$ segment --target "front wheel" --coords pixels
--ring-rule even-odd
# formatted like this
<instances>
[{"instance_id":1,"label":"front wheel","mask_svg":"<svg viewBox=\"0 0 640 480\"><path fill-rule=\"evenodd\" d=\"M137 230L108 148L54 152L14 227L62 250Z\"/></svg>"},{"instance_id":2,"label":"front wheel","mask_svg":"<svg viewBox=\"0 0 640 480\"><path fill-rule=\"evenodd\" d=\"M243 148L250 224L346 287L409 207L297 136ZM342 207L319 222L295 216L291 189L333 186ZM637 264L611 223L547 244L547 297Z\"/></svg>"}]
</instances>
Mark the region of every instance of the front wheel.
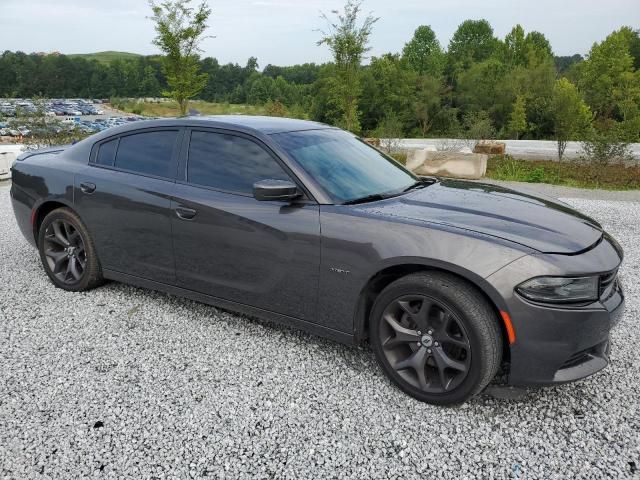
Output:
<instances>
[{"instance_id":1,"label":"front wheel","mask_svg":"<svg viewBox=\"0 0 640 480\"><path fill-rule=\"evenodd\" d=\"M441 272L427 272L408 275L390 284L380 293L373 306L370 319L370 339L378 362L387 376L406 393L424 402L442 405L461 403L484 389L497 372L502 357L502 339L496 316L491 306L481 293L465 281L453 275Z\"/></svg>"},{"instance_id":2,"label":"front wheel","mask_svg":"<svg viewBox=\"0 0 640 480\"><path fill-rule=\"evenodd\" d=\"M59 208L49 213L44 219L40 227L38 237L38 244L40 256L45 271L56 287L71 291L85 291L99 286L103 281L100 264L90 234L77 214L68 208Z\"/></svg>"}]
</instances>

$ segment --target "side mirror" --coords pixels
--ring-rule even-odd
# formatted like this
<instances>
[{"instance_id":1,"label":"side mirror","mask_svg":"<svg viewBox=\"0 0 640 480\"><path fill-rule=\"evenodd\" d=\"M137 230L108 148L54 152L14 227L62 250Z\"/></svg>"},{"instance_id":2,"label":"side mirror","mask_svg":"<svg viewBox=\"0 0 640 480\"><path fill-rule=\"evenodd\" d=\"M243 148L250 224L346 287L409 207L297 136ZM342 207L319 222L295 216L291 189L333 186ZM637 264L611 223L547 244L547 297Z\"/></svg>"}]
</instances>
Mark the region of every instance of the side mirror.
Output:
<instances>
[{"instance_id":1,"label":"side mirror","mask_svg":"<svg viewBox=\"0 0 640 480\"><path fill-rule=\"evenodd\" d=\"M277 200L291 200L301 196L301 193L296 185L289 181L268 179L256 182L253 186L253 195L255 199L260 201Z\"/></svg>"}]
</instances>

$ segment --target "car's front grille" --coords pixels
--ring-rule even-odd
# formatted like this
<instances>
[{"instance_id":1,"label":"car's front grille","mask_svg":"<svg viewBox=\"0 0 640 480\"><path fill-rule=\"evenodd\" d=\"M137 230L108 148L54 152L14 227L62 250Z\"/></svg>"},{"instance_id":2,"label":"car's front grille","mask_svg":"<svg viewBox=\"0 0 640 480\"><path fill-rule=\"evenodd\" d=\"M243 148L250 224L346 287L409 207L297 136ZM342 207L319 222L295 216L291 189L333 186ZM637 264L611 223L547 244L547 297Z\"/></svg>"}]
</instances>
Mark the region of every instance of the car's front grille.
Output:
<instances>
[{"instance_id":1,"label":"car's front grille","mask_svg":"<svg viewBox=\"0 0 640 480\"><path fill-rule=\"evenodd\" d=\"M600 276L600 280L599 295L601 299L605 299L610 297L615 290L616 283L617 279L617 275L618 271L616 270Z\"/></svg>"}]
</instances>

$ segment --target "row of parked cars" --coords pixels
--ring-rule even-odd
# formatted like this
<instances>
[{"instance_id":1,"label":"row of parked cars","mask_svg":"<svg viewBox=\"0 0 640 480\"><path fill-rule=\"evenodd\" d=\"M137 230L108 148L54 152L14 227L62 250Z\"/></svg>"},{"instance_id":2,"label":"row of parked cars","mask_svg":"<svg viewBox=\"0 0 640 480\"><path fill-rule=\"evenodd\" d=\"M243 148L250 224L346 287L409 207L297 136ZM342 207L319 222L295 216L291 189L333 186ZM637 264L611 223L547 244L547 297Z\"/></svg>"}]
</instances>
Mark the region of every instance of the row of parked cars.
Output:
<instances>
[{"instance_id":1,"label":"row of parked cars","mask_svg":"<svg viewBox=\"0 0 640 480\"><path fill-rule=\"evenodd\" d=\"M75 119L73 127L87 133L96 133L112 127L121 125L144 119L149 119L148 117L132 116L128 116L126 117L118 117L100 118L92 121Z\"/></svg>"},{"instance_id":2,"label":"row of parked cars","mask_svg":"<svg viewBox=\"0 0 640 480\"><path fill-rule=\"evenodd\" d=\"M104 115L104 110L100 107L104 100L98 99L89 100L85 99L55 99L47 100L41 105L30 99L4 99L0 101L0 116L12 117L16 116L21 112L27 114L36 112L43 107L47 116L75 116L98 115Z\"/></svg>"},{"instance_id":3,"label":"row of parked cars","mask_svg":"<svg viewBox=\"0 0 640 480\"><path fill-rule=\"evenodd\" d=\"M140 120L147 117L133 116L117 117L99 118L91 121L82 119L78 117L48 123L48 128L56 132L64 130L71 131L77 131L88 134L96 133L112 127L121 125ZM41 132L32 131L34 127L28 124L22 125L18 124L14 121L0 121L0 136L25 137ZM41 126L36 128L42 128Z\"/></svg>"},{"instance_id":4,"label":"row of parked cars","mask_svg":"<svg viewBox=\"0 0 640 480\"><path fill-rule=\"evenodd\" d=\"M25 137L42 133L38 131L45 128L51 131L76 131L87 134L99 132L108 128L139 120L144 118L136 115L121 117L98 117L105 114L102 105L109 100L95 99L51 99L40 101L29 99L5 99L0 99L0 136ZM47 120L44 128L41 121L34 121L34 117L29 118L29 114L34 114L43 110ZM87 116L98 116L97 118L87 118Z\"/></svg>"}]
</instances>

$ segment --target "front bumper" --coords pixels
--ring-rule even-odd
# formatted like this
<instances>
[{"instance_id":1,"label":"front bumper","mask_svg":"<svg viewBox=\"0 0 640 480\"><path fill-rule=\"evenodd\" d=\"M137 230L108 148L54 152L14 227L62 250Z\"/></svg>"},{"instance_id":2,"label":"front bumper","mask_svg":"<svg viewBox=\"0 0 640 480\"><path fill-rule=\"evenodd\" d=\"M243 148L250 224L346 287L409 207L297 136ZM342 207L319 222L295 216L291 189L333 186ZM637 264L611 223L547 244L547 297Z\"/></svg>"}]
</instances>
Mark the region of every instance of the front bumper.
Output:
<instances>
[{"instance_id":1,"label":"front bumper","mask_svg":"<svg viewBox=\"0 0 640 480\"><path fill-rule=\"evenodd\" d=\"M523 304L520 310L529 309L528 321L520 321L515 327L518 337L511 349L511 366L508 379L508 384L517 385L547 384L571 382L591 375L606 367L609 361L610 339L610 331L620 321L624 308L624 294L619 283L612 296L601 305L605 308L578 309L574 310L535 306L520 298Z\"/></svg>"},{"instance_id":2,"label":"front bumper","mask_svg":"<svg viewBox=\"0 0 640 480\"><path fill-rule=\"evenodd\" d=\"M515 332L516 338L510 349L510 363L507 382L511 385L540 385L570 382L589 376L606 367L609 361L609 338L611 329L620 321L624 310L624 292L619 280L608 296L593 304L573 307L541 305L530 302L515 293L514 286L534 276L547 275L573 275L610 272L618 268L622 258L622 252L616 244L605 237L594 249L576 256L558 255L533 255L522 258L495 273L489 279L504 297Z\"/></svg>"}]
</instances>

